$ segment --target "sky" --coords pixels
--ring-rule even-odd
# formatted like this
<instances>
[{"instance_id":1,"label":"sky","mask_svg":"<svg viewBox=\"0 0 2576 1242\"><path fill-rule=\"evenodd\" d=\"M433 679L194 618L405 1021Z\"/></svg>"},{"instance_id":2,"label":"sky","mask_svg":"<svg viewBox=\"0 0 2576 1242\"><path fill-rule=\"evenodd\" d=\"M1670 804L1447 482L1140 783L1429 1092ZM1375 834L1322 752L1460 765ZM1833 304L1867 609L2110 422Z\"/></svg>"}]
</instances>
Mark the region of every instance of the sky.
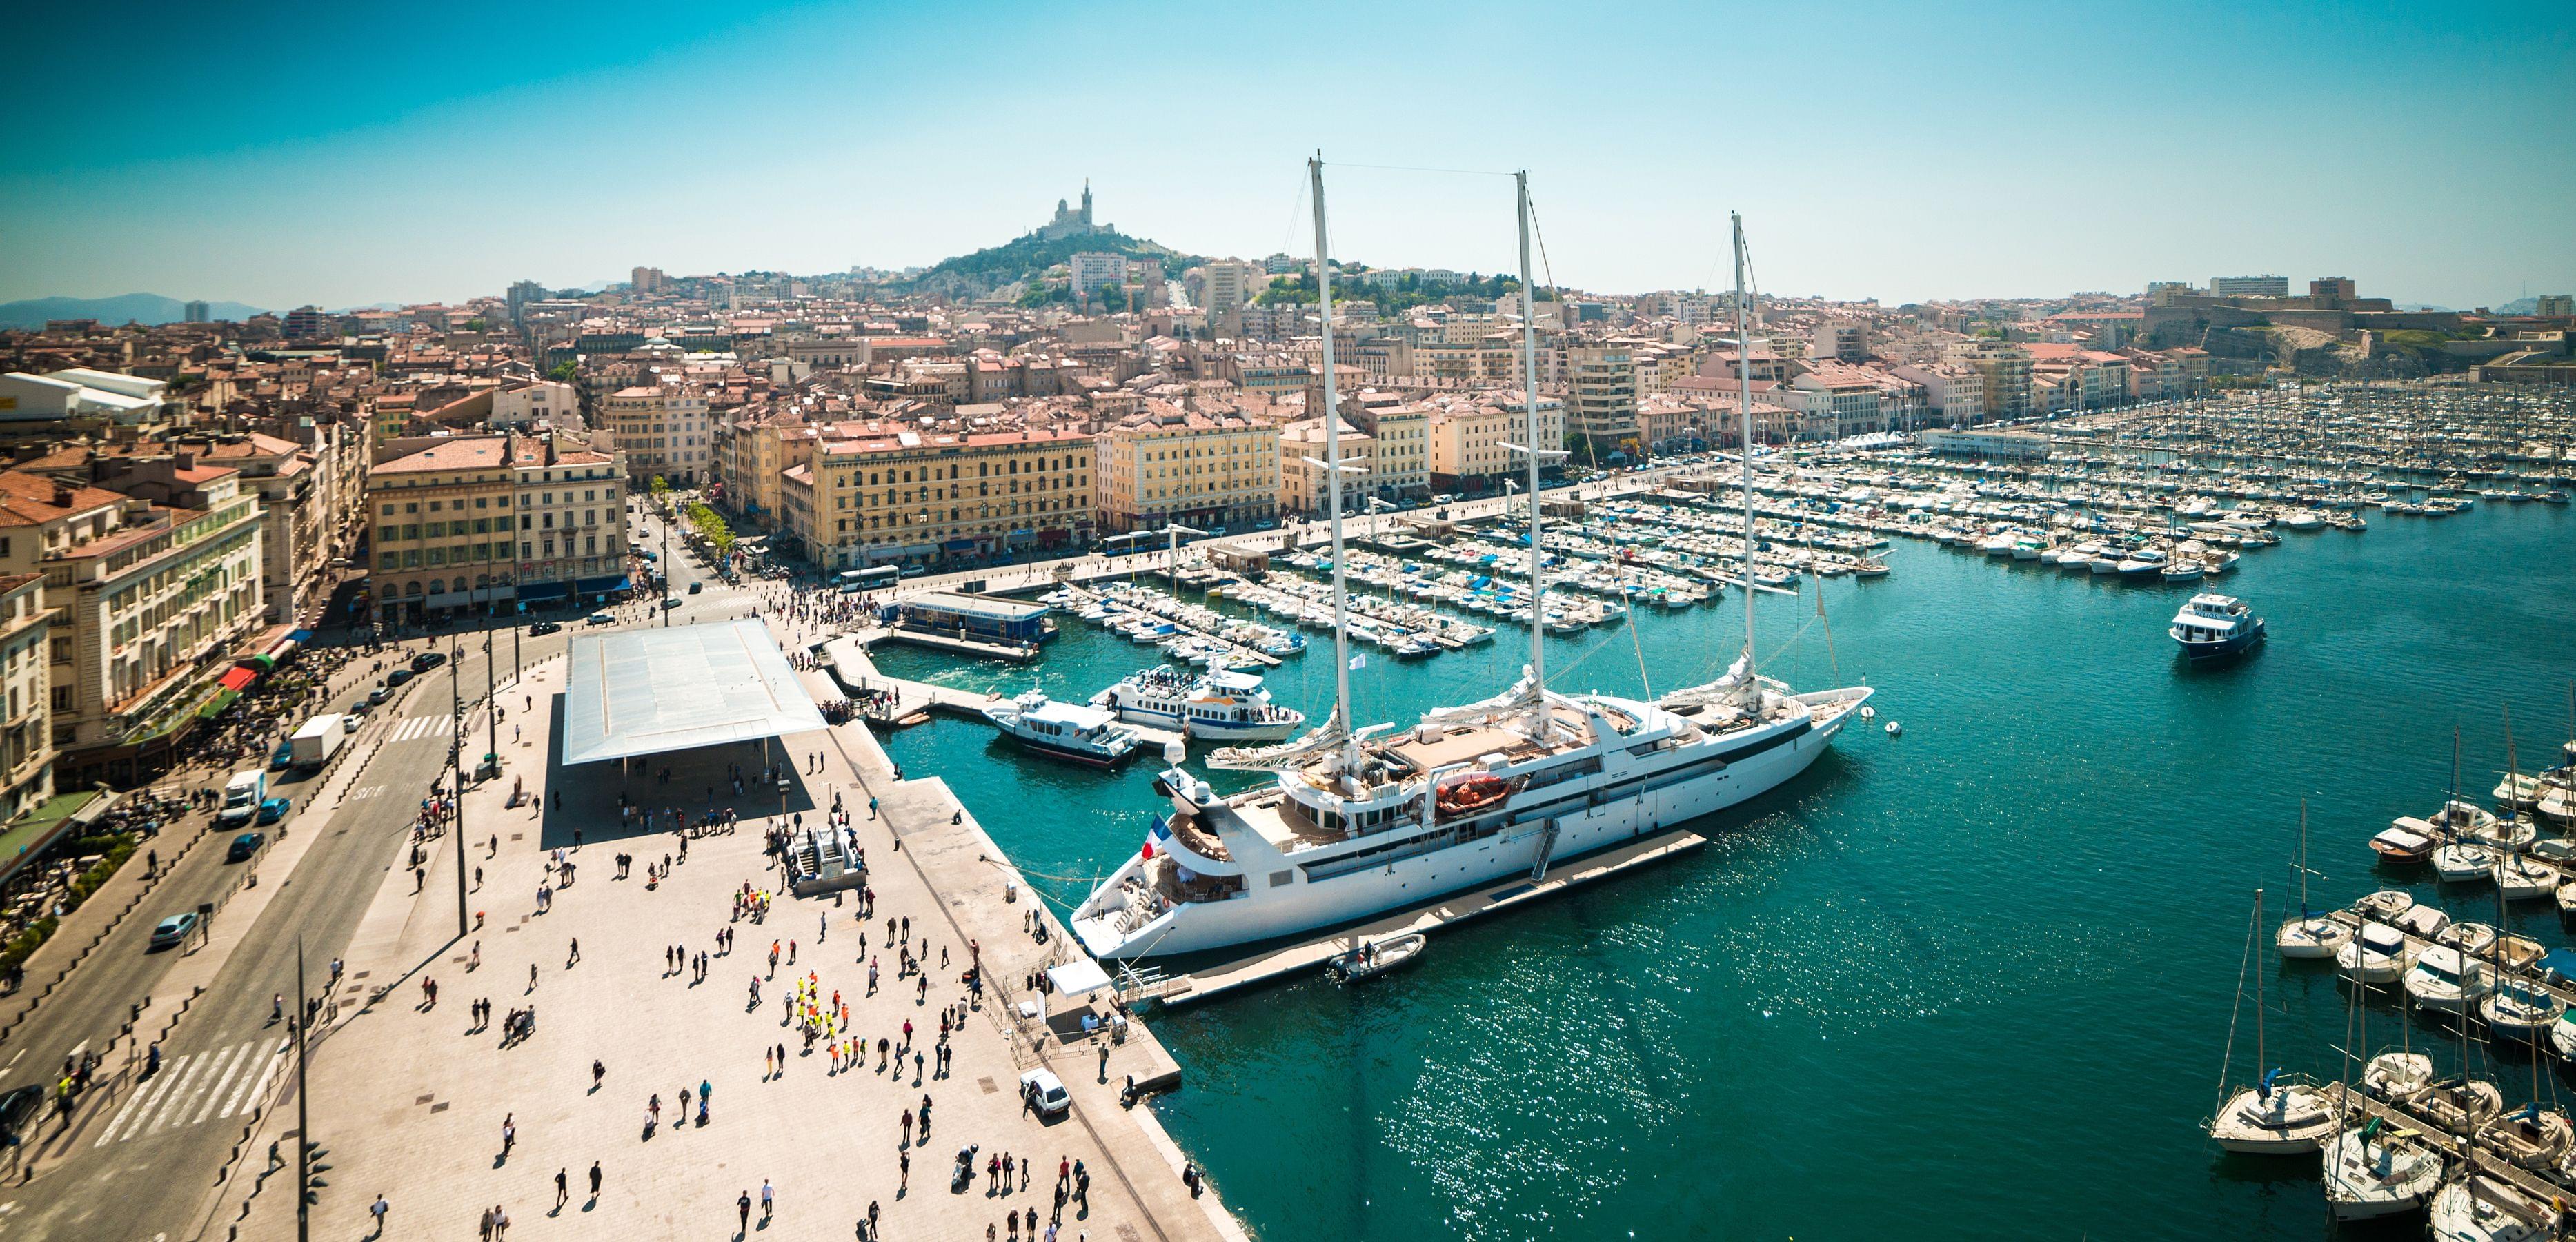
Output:
<instances>
[{"instance_id":1,"label":"sky","mask_svg":"<svg viewBox=\"0 0 2576 1242\"><path fill-rule=\"evenodd\" d=\"M1346 261L1492 271L1517 263L1507 172L1526 169L1554 282L1609 293L1726 285L1726 213L1741 211L1764 291L1887 302L2142 289L2147 281L2262 273L2351 276L2364 295L2463 307L2576 288L2576 160L2552 127L2576 110L2576 27L2560 3L1924 4L1207 4L542 3L181 5L142 4L38 6L11 19L24 54L0 83L13 154L0 188L0 300L145 292L282 307L465 299L523 279L591 287L646 264L673 273L920 266L1027 232L1090 179L1101 220L1192 254L1312 253L1304 159L1324 153L1333 253Z\"/></svg>"}]
</instances>

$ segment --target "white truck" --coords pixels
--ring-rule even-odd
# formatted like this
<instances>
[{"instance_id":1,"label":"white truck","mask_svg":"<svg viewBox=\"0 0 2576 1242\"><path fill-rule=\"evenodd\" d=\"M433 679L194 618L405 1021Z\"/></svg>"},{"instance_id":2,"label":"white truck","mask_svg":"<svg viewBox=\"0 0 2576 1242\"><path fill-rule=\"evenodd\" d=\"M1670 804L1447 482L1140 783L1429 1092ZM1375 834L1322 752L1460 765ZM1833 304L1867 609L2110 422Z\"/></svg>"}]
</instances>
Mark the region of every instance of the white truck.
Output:
<instances>
[{"instance_id":1,"label":"white truck","mask_svg":"<svg viewBox=\"0 0 2576 1242\"><path fill-rule=\"evenodd\" d=\"M227 825L250 822L257 814L265 795L265 772L258 770L250 770L234 774L226 784L223 802L217 816L218 823Z\"/></svg>"},{"instance_id":2,"label":"white truck","mask_svg":"<svg viewBox=\"0 0 2576 1242\"><path fill-rule=\"evenodd\" d=\"M317 770L328 761L340 744L345 734L342 717L337 714L324 714L309 720L290 737L291 765L307 771Z\"/></svg>"}]
</instances>

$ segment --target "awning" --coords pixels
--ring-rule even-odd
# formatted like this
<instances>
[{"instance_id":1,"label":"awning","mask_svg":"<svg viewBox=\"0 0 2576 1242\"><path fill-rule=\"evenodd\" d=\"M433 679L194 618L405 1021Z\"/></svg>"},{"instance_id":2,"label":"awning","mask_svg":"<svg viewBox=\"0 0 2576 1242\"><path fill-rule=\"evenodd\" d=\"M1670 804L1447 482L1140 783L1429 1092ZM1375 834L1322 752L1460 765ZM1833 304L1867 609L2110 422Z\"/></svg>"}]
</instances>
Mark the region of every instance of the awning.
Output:
<instances>
[{"instance_id":1,"label":"awning","mask_svg":"<svg viewBox=\"0 0 2576 1242\"><path fill-rule=\"evenodd\" d=\"M308 629L296 629L288 637L297 644L309 643L314 636L315 631Z\"/></svg>"},{"instance_id":2,"label":"awning","mask_svg":"<svg viewBox=\"0 0 2576 1242\"><path fill-rule=\"evenodd\" d=\"M1092 958L1082 957L1065 964L1049 968L1046 973L1054 991L1069 997L1080 996L1110 985L1111 981L1104 969Z\"/></svg>"},{"instance_id":3,"label":"awning","mask_svg":"<svg viewBox=\"0 0 2576 1242\"><path fill-rule=\"evenodd\" d=\"M224 689L218 693L199 709L198 714L201 718L212 718L238 698L239 691L235 689Z\"/></svg>"},{"instance_id":4,"label":"awning","mask_svg":"<svg viewBox=\"0 0 2576 1242\"><path fill-rule=\"evenodd\" d=\"M571 584L563 582L522 583L518 589L518 595L521 600L539 600L561 598L569 592Z\"/></svg>"},{"instance_id":5,"label":"awning","mask_svg":"<svg viewBox=\"0 0 2576 1242\"><path fill-rule=\"evenodd\" d=\"M945 542L942 546L946 549L952 551L972 551L976 545L975 541L971 539L952 539Z\"/></svg>"},{"instance_id":6,"label":"awning","mask_svg":"<svg viewBox=\"0 0 2576 1242\"><path fill-rule=\"evenodd\" d=\"M579 580L575 588L582 594L600 593L631 589L632 579L625 576L604 576Z\"/></svg>"},{"instance_id":7,"label":"awning","mask_svg":"<svg viewBox=\"0 0 2576 1242\"><path fill-rule=\"evenodd\" d=\"M258 654L244 657L237 661L236 671L249 671L255 673L262 673L273 669L277 661L275 657L265 654Z\"/></svg>"},{"instance_id":8,"label":"awning","mask_svg":"<svg viewBox=\"0 0 2576 1242\"><path fill-rule=\"evenodd\" d=\"M236 694L255 682L258 676L258 671L251 668L236 667L224 673L217 683Z\"/></svg>"}]
</instances>

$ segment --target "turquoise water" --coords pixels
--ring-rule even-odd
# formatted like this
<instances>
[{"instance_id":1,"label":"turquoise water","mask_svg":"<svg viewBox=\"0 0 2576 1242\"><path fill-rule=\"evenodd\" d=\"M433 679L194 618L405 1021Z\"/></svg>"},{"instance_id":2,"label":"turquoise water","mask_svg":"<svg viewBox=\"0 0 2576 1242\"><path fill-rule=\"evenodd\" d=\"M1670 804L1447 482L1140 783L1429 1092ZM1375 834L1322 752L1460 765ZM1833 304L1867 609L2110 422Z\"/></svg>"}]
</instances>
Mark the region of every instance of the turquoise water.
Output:
<instances>
[{"instance_id":1,"label":"turquoise water","mask_svg":"<svg viewBox=\"0 0 2576 1242\"><path fill-rule=\"evenodd\" d=\"M2215 1098L2254 888L2281 914L2302 797L2308 801L2317 904L2340 904L2381 883L2364 842L2394 816L2435 810L2449 788L2455 725L2479 801L2505 763L2504 706L2526 769L2544 762L2569 732L2568 681L2576 672L2576 512L2490 503L2446 520L2374 516L2369 533L2288 534L2217 587L2253 601L2275 636L2265 651L2230 667L2183 668L2162 629L2190 588L2121 584L1910 543L1893 549L1889 579L1826 584L1827 629L1810 596L1762 601L1765 670L1806 689L1866 678L1901 739L1856 727L1798 781L1710 822L1717 839L1698 854L1435 940L1424 964L1400 977L1349 990L1312 979L1157 1019L1189 1080L1160 1113L1247 1225L1264 1238L1779 1237L2313 1238L2328 1231L2312 1162L2221 1159L2196 1130ZM1064 900L1137 846L1152 807L1150 762L1110 776L1009 753L981 726L945 721L888 739L908 772L941 771L1014 856ZM1491 646L1406 664L1376 658L1355 678L1361 720L1388 720L1493 692L1518 668L1527 638L1510 627ZM961 668L921 653L885 651L889 673L1086 696L1153 654L1070 620L1038 669ZM2270 1060L2331 1077L2347 1023L2343 994L2326 973L2282 963L2265 944L2254 960L2268 980ZM1640 616L1637 645L1657 689L1712 676L1742 641L1740 596L1687 613ZM1552 642L1554 685L1635 693L1640 659L1625 630ZM1329 708L1330 658L1320 649L1271 676L1275 694L1313 714ZM2370 1014L2374 1044L2448 1038L2383 1001ZM2511 921L2551 945L2570 943L2550 904L2535 903ZM2449 894L2457 915L2495 922L2492 888ZM2493 1067L2517 1101L2533 1091L2528 1058ZM2576 1080L2551 1076L2541 1094L2576 1099Z\"/></svg>"}]
</instances>

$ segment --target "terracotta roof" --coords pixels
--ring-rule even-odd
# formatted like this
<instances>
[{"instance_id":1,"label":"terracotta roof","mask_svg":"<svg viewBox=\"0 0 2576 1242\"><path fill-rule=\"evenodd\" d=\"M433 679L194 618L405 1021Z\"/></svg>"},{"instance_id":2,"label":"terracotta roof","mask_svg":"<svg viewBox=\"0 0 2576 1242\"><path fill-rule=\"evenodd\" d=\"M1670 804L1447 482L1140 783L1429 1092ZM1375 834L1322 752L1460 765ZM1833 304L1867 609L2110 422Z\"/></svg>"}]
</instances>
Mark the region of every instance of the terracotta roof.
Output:
<instances>
[{"instance_id":1,"label":"terracotta roof","mask_svg":"<svg viewBox=\"0 0 2576 1242\"><path fill-rule=\"evenodd\" d=\"M34 524L104 507L121 506L128 498L121 494L94 487L75 485L68 488L68 504L57 505L55 499L59 485L53 478L12 469L0 472L0 513L20 525Z\"/></svg>"},{"instance_id":2,"label":"terracotta roof","mask_svg":"<svg viewBox=\"0 0 2576 1242\"><path fill-rule=\"evenodd\" d=\"M433 445L412 454L371 467L370 474L381 474L496 467L504 464L503 452L508 441L500 437L469 437Z\"/></svg>"}]
</instances>

